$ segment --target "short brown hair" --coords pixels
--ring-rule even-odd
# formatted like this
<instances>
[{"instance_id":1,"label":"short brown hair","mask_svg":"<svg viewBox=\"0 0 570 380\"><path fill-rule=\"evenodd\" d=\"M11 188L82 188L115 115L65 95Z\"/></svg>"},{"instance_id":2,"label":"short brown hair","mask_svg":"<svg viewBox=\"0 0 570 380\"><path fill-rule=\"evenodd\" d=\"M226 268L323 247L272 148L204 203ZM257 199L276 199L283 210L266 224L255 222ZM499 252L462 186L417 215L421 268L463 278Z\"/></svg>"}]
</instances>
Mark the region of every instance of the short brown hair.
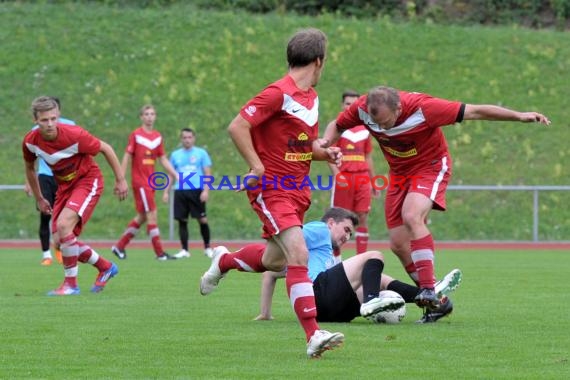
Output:
<instances>
[{"instance_id":1,"label":"short brown hair","mask_svg":"<svg viewBox=\"0 0 570 380\"><path fill-rule=\"evenodd\" d=\"M41 96L34 99L31 105L31 109L34 119L38 118L37 117L38 113L43 112L49 111L53 109L59 109L58 103L53 97L49 96Z\"/></svg>"},{"instance_id":2,"label":"short brown hair","mask_svg":"<svg viewBox=\"0 0 570 380\"><path fill-rule=\"evenodd\" d=\"M299 31L292 36L288 43L287 50L287 59L289 67L301 67L309 65L317 59L324 60L326 54L327 38L325 34L321 30L314 28L307 28Z\"/></svg>"},{"instance_id":3,"label":"short brown hair","mask_svg":"<svg viewBox=\"0 0 570 380\"><path fill-rule=\"evenodd\" d=\"M332 218L335 222L339 223L347 219L351 220L351 221L355 227L358 225L358 218L356 214L346 209L338 207L332 207L327 210L321 219L321 221L325 222L329 219Z\"/></svg>"},{"instance_id":4,"label":"short brown hair","mask_svg":"<svg viewBox=\"0 0 570 380\"><path fill-rule=\"evenodd\" d=\"M400 99L399 92L395 89L390 87L382 86L377 86L369 91L367 98L367 105L370 115L376 115L382 105L386 105L390 110L395 111L400 103Z\"/></svg>"}]
</instances>

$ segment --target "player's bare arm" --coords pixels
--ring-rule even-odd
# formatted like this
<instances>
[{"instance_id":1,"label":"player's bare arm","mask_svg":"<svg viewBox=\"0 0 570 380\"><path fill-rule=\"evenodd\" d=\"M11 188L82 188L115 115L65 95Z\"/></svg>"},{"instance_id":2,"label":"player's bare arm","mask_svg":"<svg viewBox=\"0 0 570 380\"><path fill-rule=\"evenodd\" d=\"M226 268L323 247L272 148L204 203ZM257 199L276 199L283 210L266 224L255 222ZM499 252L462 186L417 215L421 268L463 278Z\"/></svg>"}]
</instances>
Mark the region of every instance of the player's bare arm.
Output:
<instances>
[{"instance_id":1,"label":"player's bare arm","mask_svg":"<svg viewBox=\"0 0 570 380\"><path fill-rule=\"evenodd\" d=\"M130 164L132 158L132 154L125 152L122 159L121 164L121 171L124 178L125 176L125 179L127 175L127 171Z\"/></svg>"},{"instance_id":2,"label":"player's bare arm","mask_svg":"<svg viewBox=\"0 0 570 380\"><path fill-rule=\"evenodd\" d=\"M323 148L321 145L321 141L318 139L313 142L312 150L313 154L312 159L316 161L326 161L336 166L340 166L342 158L342 153L340 147L329 147Z\"/></svg>"},{"instance_id":3,"label":"player's bare arm","mask_svg":"<svg viewBox=\"0 0 570 380\"><path fill-rule=\"evenodd\" d=\"M325 132L322 138L318 140L323 148L328 147L335 143L340 137L341 134L337 127L336 122L336 120L334 120L329 123L325 129Z\"/></svg>"},{"instance_id":4,"label":"player's bare arm","mask_svg":"<svg viewBox=\"0 0 570 380\"><path fill-rule=\"evenodd\" d=\"M466 104L464 114L464 120L479 120L502 121L515 121L528 123L535 122L550 126L550 120L545 115L535 112L521 112L508 109L503 107L492 105L480 105Z\"/></svg>"},{"instance_id":5,"label":"player's bare arm","mask_svg":"<svg viewBox=\"0 0 570 380\"><path fill-rule=\"evenodd\" d=\"M209 188L206 186L205 186L202 191L200 195L200 201L205 203L208 201L209 197ZM205 176L211 176L212 174L211 168L209 167L203 167L202 169Z\"/></svg>"},{"instance_id":6,"label":"player's bare arm","mask_svg":"<svg viewBox=\"0 0 570 380\"><path fill-rule=\"evenodd\" d=\"M228 128L228 132L238 150L248 165L250 169L247 175L254 177L247 180L247 185L250 187L255 187L258 181L255 180L255 177L260 178L264 173L265 169L253 145L250 131L251 127L250 123L238 114L230 124Z\"/></svg>"},{"instance_id":7,"label":"player's bare arm","mask_svg":"<svg viewBox=\"0 0 570 380\"><path fill-rule=\"evenodd\" d=\"M32 193L36 200L38 208L42 213L47 214L51 214L52 209L49 203L43 196L41 192L35 169L35 161L31 162L25 161L25 171L27 183L29 185L31 193Z\"/></svg>"},{"instance_id":8,"label":"player's bare arm","mask_svg":"<svg viewBox=\"0 0 570 380\"><path fill-rule=\"evenodd\" d=\"M126 199L128 191L128 187L122 168L121 164L119 162L118 158L113 149L110 145L103 141L100 141L101 144L100 151L104 156L109 165L113 171L115 178L114 194L122 201L122 200Z\"/></svg>"}]
</instances>

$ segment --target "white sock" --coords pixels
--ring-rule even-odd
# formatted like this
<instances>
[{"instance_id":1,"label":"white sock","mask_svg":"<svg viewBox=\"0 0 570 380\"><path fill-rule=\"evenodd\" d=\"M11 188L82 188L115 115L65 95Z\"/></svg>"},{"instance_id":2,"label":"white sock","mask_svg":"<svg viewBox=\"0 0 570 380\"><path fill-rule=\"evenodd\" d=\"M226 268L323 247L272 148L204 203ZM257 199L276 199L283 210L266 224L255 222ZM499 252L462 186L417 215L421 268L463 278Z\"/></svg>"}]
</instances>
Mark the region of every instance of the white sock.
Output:
<instances>
[{"instance_id":1,"label":"white sock","mask_svg":"<svg viewBox=\"0 0 570 380\"><path fill-rule=\"evenodd\" d=\"M43 252L43 257L44 259L48 258L52 258L51 251L49 250Z\"/></svg>"}]
</instances>

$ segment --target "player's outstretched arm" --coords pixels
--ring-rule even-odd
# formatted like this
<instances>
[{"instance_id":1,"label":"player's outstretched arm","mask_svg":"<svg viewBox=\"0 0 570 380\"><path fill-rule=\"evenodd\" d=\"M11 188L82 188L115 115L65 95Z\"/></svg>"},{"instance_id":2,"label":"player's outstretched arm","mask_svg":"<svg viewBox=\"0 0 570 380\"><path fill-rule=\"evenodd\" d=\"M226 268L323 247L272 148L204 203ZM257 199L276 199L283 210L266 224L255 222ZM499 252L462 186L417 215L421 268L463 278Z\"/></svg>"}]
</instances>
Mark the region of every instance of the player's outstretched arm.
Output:
<instances>
[{"instance_id":1,"label":"player's outstretched arm","mask_svg":"<svg viewBox=\"0 0 570 380\"><path fill-rule=\"evenodd\" d=\"M463 119L466 120L479 120L502 121L515 121L528 123L535 122L550 126L550 120L545 115L535 112L521 112L494 105L480 105L466 104Z\"/></svg>"},{"instance_id":2,"label":"player's outstretched arm","mask_svg":"<svg viewBox=\"0 0 570 380\"><path fill-rule=\"evenodd\" d=\"M101 145L100 151L104 156L109 165L112 169L115 176L115 181L114 192L120 200L126 199L128 191L128 186L124 176L123 171L119 162L118 158L113 149L110 145L103 141L100 141Z\"/></svg>"}]
</instances>

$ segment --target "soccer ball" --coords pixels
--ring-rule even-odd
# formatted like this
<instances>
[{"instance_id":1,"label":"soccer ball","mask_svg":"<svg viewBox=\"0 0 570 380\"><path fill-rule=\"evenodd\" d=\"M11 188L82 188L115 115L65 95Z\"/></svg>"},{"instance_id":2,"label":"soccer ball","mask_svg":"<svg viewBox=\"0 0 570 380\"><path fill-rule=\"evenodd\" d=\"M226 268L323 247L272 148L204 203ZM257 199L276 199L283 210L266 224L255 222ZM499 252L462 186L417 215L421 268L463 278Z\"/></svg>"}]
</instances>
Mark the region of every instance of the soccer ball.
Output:
<instances>
[{"instance_id":1,"label":"soccer ball","mask_svg":"<svg viewBox=\"0 0 570 380\"><path fill-rule=\"evenodd\" d=\"M375 314L374 314L368 318L376 323L397 324L405 317L406 313L406 304L404 299L397 293L393 291L388 290L384 290L379 292L379 298L386 302L386 307L382 310Z\"/></svg>"}]
</instances>

